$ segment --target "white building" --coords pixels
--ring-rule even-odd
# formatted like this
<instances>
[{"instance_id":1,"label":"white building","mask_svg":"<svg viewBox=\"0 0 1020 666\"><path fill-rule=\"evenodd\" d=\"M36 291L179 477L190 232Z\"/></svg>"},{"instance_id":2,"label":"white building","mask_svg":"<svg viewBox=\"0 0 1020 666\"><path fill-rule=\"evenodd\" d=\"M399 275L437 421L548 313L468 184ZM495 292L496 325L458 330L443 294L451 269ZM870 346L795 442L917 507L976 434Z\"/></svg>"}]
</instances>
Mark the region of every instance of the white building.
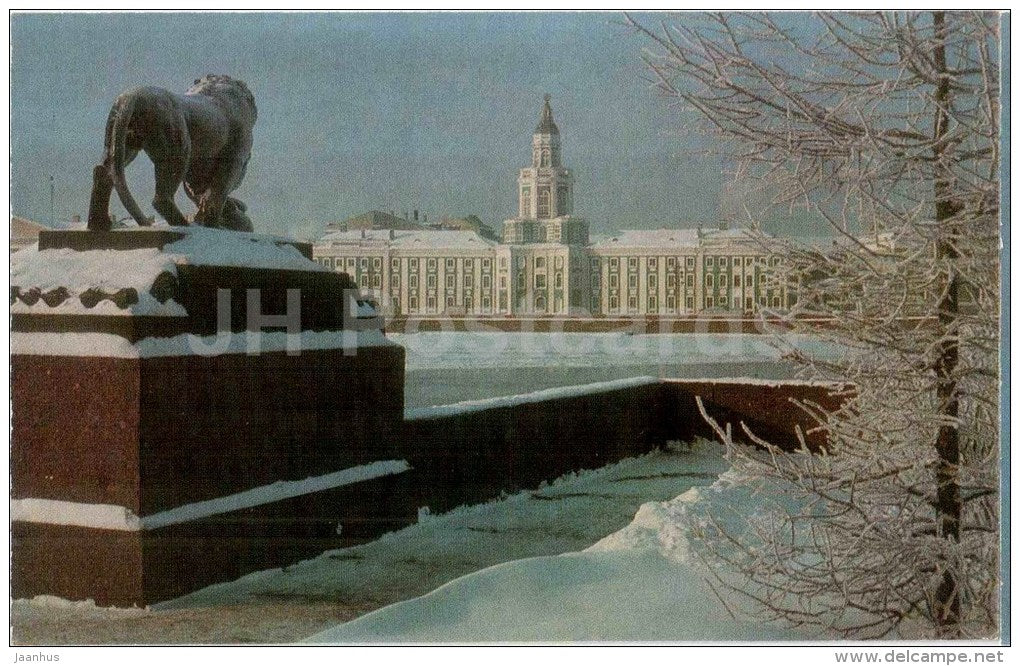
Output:
<instances>
[{"instance_id":1,"label":"white building","mask_svg":"<svg viewBox=\"0 0 1020 666\"><path fill-rule=\"evenodd\" d=\"M705 311L747 313L763 308L786 309L794 295L770 278L778 259L764 255L762 241L743 230L664 229L623 231L612 237L590 242L588 222L574 215L573 175L562 164L559 132L547 97L532 140L532 163L518 173L518 216L504 221L500 244L468 231L426 230L362 230L329 232L314 244L314 256L320 263L351 275L362 290L369 292L390 316L538 315L567 316L682 316Z\"/></svg>"}]
</instances>

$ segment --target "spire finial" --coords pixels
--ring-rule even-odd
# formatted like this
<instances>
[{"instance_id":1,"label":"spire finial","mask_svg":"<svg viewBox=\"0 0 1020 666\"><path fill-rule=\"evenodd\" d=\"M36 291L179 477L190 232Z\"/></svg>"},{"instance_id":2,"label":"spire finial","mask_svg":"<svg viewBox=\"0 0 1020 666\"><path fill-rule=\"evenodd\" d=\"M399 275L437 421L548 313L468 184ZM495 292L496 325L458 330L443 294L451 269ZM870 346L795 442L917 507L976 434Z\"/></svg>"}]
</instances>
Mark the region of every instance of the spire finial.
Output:
<instances>
[{"instance_id":1,"label":"spire finial","mask_svg":"<svg viewBox=\"0 0 1020 666\"><path fill-rule=\"evenodd\" d=\"M550 104L551 96L548 92L544 96L544 104L539 125L536 129L536 133L551 134L558 134L558 130L553 119L553 115Z\"/></svg>"}]
</instances>

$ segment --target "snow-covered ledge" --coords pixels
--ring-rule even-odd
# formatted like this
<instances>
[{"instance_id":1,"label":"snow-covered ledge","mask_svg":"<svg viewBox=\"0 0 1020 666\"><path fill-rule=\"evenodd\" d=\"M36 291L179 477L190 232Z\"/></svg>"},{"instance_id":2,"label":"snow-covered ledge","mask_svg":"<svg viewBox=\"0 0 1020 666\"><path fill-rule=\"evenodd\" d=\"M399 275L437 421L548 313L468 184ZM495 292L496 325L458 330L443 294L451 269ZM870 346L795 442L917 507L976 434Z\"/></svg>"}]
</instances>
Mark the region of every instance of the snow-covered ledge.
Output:
<instances>
[{"instance_id":1,"label":"snow-covered ledge","mask_svg":"<svg viewBox=\"0 0 1020 666\"><path fill-rule=\"evenodd\" d=\"M660 383L661 379L651 376L640 376L629 378L579 385L551 388L523 394L490 398L481 400L466 401L445 405L409 409L405 410L405 420L412 420L438 418L479 411L537 403L558 399L577 397Z\"/></svg>"},{"instance_id":2,"label":"snow-covered ledge","mask_svg":"<svg viewBox=\"0 0 1020 666\"><path fill-rule=\"evenodd\" d=\"M345 469L337 472L296 481L282 481L217 498L188 504L147 516L140 517L126 507L106 504L88 504L37 498L16 499L11 501L11 521L17 521L124 531L150 530L271 503L312 493L323 491L408 471L410 467L405 460L387 460Z\"/></svg>"},{"instance_id":3,"label":"snow-covered ledge","mask_svg":"<svg viewBox=\"0 0 1020 666\"><path fill-rule=\"evenodd\" d=\"M15 332L11 333L11 353L19 355L133 358L143 358L196 355L237 354L249 353L249 336L259 336L251 341L257 353L285 352L289 349L304 351L337 349L352 350L359 348L397 346L386 338L382 330L370 329L361 331L305 331L292 336L286 332L236 333L224 333L230 341L220 349L220 336L198 336L186 334L165 338L149 337L133 343L118 335L103 333L83 333Z\"/></svg>"}]
</instances>

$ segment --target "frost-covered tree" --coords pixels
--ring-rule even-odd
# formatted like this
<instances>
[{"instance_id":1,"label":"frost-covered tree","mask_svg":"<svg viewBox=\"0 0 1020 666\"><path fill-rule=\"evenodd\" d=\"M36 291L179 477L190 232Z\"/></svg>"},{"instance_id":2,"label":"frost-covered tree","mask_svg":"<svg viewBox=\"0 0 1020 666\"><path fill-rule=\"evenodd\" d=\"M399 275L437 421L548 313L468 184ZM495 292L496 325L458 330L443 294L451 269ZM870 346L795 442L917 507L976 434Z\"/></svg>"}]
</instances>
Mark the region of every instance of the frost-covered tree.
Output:
<instances>
[{"instance_id":1,"label":"frost-covered tree","mask_svg":"<svg viewBox=\"0 0 1020 666\"><path fill-rule=\"evenodd\" d=\"M804 405L828 436L829 445L822 454L783 451L759 439L755 447L736 445L725 426L720 428L736 473L753 484L767 479L790 494L783 506L748 519L741 530L722 520L704 531L719 576L768 617L857 637L890 636L972 637L994 635L998 618L999 507L999 17L995 13L933 11L812 14L686 14L654 26L628 16L627 23L646 40L645 59L654 86L677 103L679 113L713 135L745 188L752 182L758 191L744 211L748 228L779 211L806 210L833 239L821 246L774 239L770 249L786 255L779 277L797 290L796 306L784 317L790 329L830 341L840 354L820 359L789 349L806 376L842 380L850 386L838 411Z\"/></svg>"}]
</instances>

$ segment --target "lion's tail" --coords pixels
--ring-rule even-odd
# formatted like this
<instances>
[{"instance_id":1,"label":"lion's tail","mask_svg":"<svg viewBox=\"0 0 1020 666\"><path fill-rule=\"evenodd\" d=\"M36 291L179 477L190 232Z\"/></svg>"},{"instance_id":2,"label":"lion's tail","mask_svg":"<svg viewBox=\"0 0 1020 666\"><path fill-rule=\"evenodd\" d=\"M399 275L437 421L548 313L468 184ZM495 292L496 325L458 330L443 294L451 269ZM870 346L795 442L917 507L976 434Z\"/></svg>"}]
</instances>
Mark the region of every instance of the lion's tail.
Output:
<instances>
[{"instance_id":1,"label":"lion's tail","mask_svg":"<svg viewBox=\"0 0 1020 666\"><path fill-rule=\"evenodd\" d=\"M111 180L120 200L128 212L140 226L147 226L151 224L151 220L146 217L128 189L125 174L126 139L129 125L133 115L137 99L137 95L130 93L119 97L111 110L110 117L107 126L106 147Z\"/></svg>"}]
</instances>

